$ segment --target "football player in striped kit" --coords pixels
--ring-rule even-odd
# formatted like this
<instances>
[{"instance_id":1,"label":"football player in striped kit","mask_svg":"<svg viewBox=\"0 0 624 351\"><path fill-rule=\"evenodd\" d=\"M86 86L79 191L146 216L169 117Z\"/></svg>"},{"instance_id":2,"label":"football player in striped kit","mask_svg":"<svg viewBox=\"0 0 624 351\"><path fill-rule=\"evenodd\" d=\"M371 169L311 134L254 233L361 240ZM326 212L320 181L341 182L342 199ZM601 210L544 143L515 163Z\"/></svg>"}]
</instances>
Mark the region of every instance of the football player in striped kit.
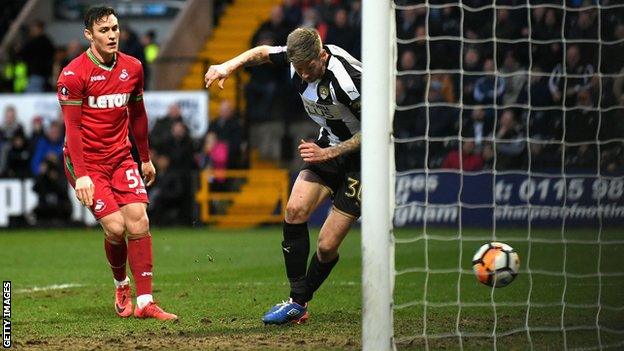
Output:
<instances>
[{"instance_id":1,"label":"football player in striped kit","mask_svg":"<svg viewBox=\"0 0 624 351\"><path fill-rule=\"evenodd\" d=\"M268 63L289 67L291 79L299 93L306 112L320 127L318 139L313 142L302 140L298 148L304 164L293 186L287 206L283 227L282 249L291 290L289 298L271 308L263 317L264 324L305 323L309 317L307 306L314 293L329 275L339 258L338 249L353 223L360 217L361 184L360 179L360 97L361 63L344 50L334 45L323 45L318 31L307 28L298 28L289 34L286 47L268 46L255 47L224 63L210 67L204 77L207 88L217 81L222 89L224 82L237 68ZM310 247L307 221L316 208L328 197L332 198L333 206L320 231L317 247L308 264Z\"/></svg>"}]
</instances>

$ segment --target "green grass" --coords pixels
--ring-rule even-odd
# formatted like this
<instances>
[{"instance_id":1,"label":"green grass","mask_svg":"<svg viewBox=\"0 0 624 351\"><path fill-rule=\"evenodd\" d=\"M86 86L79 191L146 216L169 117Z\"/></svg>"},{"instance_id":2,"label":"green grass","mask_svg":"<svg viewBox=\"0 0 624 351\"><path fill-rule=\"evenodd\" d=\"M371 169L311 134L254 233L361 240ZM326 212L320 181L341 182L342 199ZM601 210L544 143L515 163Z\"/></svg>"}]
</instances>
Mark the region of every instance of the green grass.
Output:
<instances>
[{"instance_id":1,"label":"green grass","mask_svg":"<svg viewBox=\"0 0 624 351\"><path fill-rule=\"evenodd\" d=\"M103 252L102 233L97 229L0 231L0 278L13 281L13 341L19 348L46 349L121 349L277 349L342 350L360 348L361 330L360 231L351 232L342 246L340 263L312 301L310 323L301 326L265 327L259 319L267 308L287 296L288 290L280 247L281 229L272 227L245 231L223 231L207 228L183 229L154 229L154 295L162 306L180 316L177 323L117 318L113 312L111 275ZM594 305L600 299L603 304L614 307L623 306L624 276L585 277L581 275L596 272L599 264L601 272L623 272L624 245L604 245L598 262L599 245L532 243L531 248L531 270L563 271L563 258L566 253L566 272L580 275L576 278L542 274L526 275L528 253L527 230L498 230L498 236L516 248L522 258L522 271L514 283L506 288L493 290L476 282L469 271L473 252L490 233L464 229L461 241L423 240L418 230L398 230L397 238L415 238L413 242L396 244L396 270L424 266L426 258L433 270L449 269L450 273L411 272L396 276L395 303L402 307L395 310L395 332L399 349L422 349L426 342L431 349L492 349L494 340L490 337L460 339L456 337L426 340L422 337L425 321L428 335L454 333L457 327L464 333L492 333L494 316L491 300L496 302L497 334L526 326L559 328L562 323L567 327L596 325L597 308L581 308L574 305ZM497 338L497 349L551 349L597 347L599 343L597 330L560 332L531 332L530 339L525 331ZM624 309L604 309L600 311L598 322L603 327L624 330ZM599 233L591 230L573 230L565 233L567 239L596 239ZM623 343L624 335L603 331L600 335L602 345ZM561 231L533 231L532 238L560 239ZM623 240L620 231L602 231L601 240ZM450 238L458 233L453 230L433 229L428 234ZM61 289L33 290L60 284L75 284ZM527 297L530 290L532 306L527 312ZM429 306L425 309L422 303L425 293ZM455 302L469 303L459 309ZM462 249L461 265L459 259L460 245ZM461 266L463 274L454 271Z\"/></svg>"}]
</instances>

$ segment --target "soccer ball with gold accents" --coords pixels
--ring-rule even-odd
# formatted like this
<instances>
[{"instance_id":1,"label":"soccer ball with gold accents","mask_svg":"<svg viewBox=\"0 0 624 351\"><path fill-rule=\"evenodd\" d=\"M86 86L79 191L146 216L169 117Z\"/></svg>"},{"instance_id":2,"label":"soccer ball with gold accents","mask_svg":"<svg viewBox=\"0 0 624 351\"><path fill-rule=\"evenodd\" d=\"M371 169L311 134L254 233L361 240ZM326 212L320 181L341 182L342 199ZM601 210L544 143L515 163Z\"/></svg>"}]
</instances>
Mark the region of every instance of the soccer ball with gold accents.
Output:
<instances>
[{"instance_id":1,"label":"soccer ball with gold accents","mask_svg":"<svg viewBox=\"0 0 624 351\"><path fill-rule=\"evenodd\" d=\"M519 256L511 246L500 242L492 242L483 245L479 248L473 257L472 263L474 272L478 281L486 285L498 288L507 286L514 280L518 273L520 264Z\"/></svg>"}]
</instances>

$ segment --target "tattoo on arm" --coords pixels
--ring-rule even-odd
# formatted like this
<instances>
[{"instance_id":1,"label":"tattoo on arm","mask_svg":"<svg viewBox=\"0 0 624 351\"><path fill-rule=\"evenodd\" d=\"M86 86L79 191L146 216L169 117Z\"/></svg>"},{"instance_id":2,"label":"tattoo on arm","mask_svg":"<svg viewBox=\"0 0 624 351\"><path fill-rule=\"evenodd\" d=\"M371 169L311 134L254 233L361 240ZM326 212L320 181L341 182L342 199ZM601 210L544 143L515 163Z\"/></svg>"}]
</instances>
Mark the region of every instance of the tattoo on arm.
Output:
<instances>
[{"instance_id":1,"label":"tattoo on arm","mask_svg":"<svg viewBox=\"0 0 624 351\"><path fill-rule=\"evenodd\" d=\"M258 65L269 62L269 57L268 53L269 47L267 46L258 46L246 51L238 56L233 60L233 66L237 68L241 66L253 66Z\"/></svg>"},{"instance_id":2,"label":"tattoo on arm","mask_svg":"<svg viewBox=\"0 0 624 351\"><path fill-rule=\"evenodd\" d=\"M338 144L334 146L330 147L331 152L334 157L359 150L361 143L361 132L358 132L349 139Z\"/></svg>"}]
</instances>

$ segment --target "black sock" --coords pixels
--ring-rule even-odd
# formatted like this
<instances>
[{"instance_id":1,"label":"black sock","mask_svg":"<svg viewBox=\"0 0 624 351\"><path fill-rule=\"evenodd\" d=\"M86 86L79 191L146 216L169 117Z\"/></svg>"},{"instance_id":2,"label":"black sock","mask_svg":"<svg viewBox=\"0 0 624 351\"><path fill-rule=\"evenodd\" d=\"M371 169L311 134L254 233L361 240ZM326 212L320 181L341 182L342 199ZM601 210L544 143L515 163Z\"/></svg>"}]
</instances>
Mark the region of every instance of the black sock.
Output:
<instances>
[{"instance_id":1,"label":"black sock","mask_svg":"<svg viewBox=\"0 0 624 351\"><path fill-rule=\"evenodd\" d=\"M307 287L307 293L305 297L305 301L301 302L306 303L311 300L314 293L319 288L329 275L334 267L337 263L339 259L338 255L334 260L327 262L321 262L318 258L317 254L315 253L312 258L311 258L306 277Z\"/></svg>"},{"instance_id":2,"label":"black sock","mask_svg":"<svg viewBox=\"0 0 624 351\"><path fill-rule=\"evenodd\" d=\"M286 266L287 276L289 280L291 289L290 296L294 301L299 301L306 296L307 292L306 276L307 260L310 246L307 222L299 224L291 224L284 222L283 229L284 240L282 243L282 249Z\"/></svg>"}]
</instances>

